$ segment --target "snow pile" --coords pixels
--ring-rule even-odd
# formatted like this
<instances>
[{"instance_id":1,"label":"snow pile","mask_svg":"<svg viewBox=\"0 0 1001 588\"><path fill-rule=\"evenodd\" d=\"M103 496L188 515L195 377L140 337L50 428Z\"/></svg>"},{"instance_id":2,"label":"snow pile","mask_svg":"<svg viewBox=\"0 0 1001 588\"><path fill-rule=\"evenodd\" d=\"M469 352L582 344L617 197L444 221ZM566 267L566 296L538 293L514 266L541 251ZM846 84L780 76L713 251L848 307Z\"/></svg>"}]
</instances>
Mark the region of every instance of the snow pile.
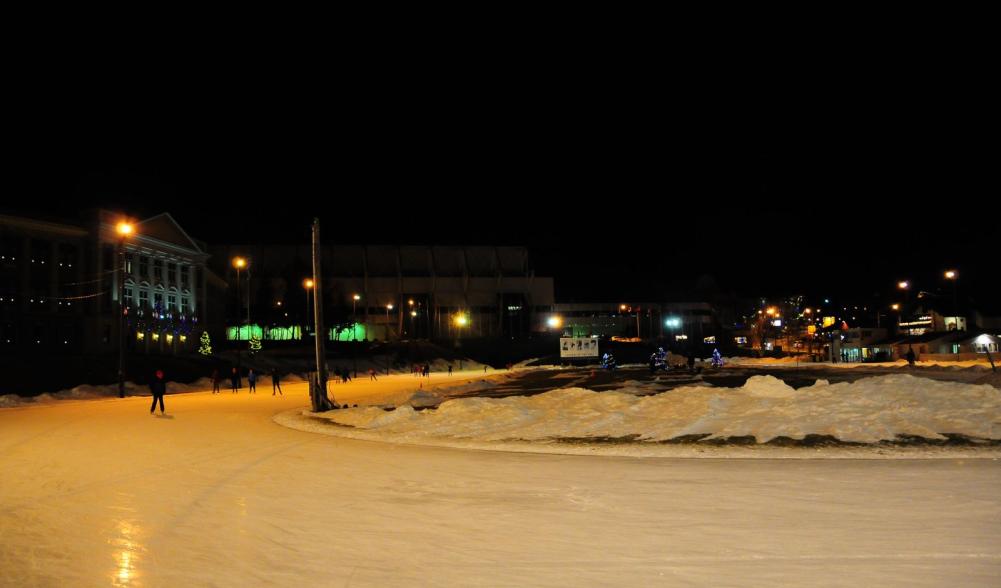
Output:
<instances>
[{"instance_id":1,"label":"snow pile","mask_svg":"<svg viewBox=\"0 0 1001 588\"><path fill-rule=\"evenodd\" d=\"M447 398L482 392L498 385L496 380L481 380L471 381L463 384L451 386L440 386L435 388L419 390L415 392L401 404L419 408L438 406Z\"/></svg>"},{"instance_id":2,"label":"snow pile","mask_svg":"<svg viewBox=\"0 0 1001 588\"><path fill-rule=\"evenodd\" d=\"M0 395L0 408L9 408L46 403L63 400L79 400L118 397L118 384L94 385L84 384L68 389L53 393L45 393L30 397L24 397L14 394ZM208 390L212 389L212 382L210 378L202 378L189 384L167 381L167 393L169 394ZM125 384L125 396L151 395L149 385L139 385L127 380Z\"/></svg>"},{"instance_id":3,"label":"snow pile","mask_svg":"<svg viewBox=\"0 0 1001 588\"><path fill-rule=\"evenodd\" d=\"M908 367L908 362L904 359L892 361L870 363L854 362L844 363L812 362L809 357L801 357L790 356L780 358L766 357L762 358L742 357L732 357L724 358L724 365L735 366L759 366L782 367L797 365L801 367L830 367L850 369L855 368L895 368ZM990 369L990 364L985 356L982 360L949 361L945 360L918 361L914 364L919 367L974 368Z\"/></svg>"},{"instance_id":4,"label":"snow pile","mask_svg":"<svg viewBox=\"0 0 1001 588\"><path fill-rule=\"evenodd\" d=\"M812 386L796 390L773 376L753 376L740 388L689 386L653 396L640 396L618 391L600 393L581 388L559 389L531 397L467 398L444 401L436 410L414 411L409 405L390 412L373 407L336 411L315 416L403 441L438 438L490 441L520 440L537 441L586 438L622 438L654 442L694 436L716 439L753 436L760 444L782 436L799 440L810 434L830 436L845 442L873 443L893 440L900 436L915 436L942 441L947 433L982 439L1001 439L1001 391L991 386L937 381L904 374L894 374L835 384L820 380Z\"/></svg>"}]
</instances>

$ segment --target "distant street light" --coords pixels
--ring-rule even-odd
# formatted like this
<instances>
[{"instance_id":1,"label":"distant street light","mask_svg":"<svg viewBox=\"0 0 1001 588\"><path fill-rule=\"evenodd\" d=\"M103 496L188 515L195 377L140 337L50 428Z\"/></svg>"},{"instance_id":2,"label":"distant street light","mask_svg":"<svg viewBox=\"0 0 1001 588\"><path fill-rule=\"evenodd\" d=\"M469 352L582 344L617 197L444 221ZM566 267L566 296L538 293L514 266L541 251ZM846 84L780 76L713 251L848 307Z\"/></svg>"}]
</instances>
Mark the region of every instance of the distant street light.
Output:
<instances>
[{"instance_id":1,"label":"distant street light","mask_svg":"<svg viewBox=\"0 0 1001 588\"><path fill-rule=\"evenodd\" d=\"M352 297L353 308L352 313L352 341L356 341L357 325L357 321L356 306L357 302L361 299L361 296L355 293Z\"/></svg>"},{"instance_id":2,"label":"distant street light","mask_svg":"<svg viewBox=\"0 0 1001 588\"><path fill-rule=\"evenodd\" d=\"M909 304L909 300L910 290L911 284L907 281L900 281L898 284L898 289L905 291L905 308Z\"/></svg>"},{"instance_id":3,"label":"distant street light","mask_svg":"<svg viewBox=\"0 0 1001 588\"><path fill-rule=\"evenodd\" d=\"M305 291L306 299L306 317L305 326L308 334L310 322L310 293L314 286L314 282L311 278L307 278L303 280L303 286Z\"/></svg>"},{"instance_id":4,"label":"distant street light","mask_svg":"<svg viewBox=\"0 0 1001 588\"><path fill-rule=\"evenodd\" d=\"M548 318L547 323L549 327L554 329L562 327L562 318L556 315L555 315Z\"/></svg>"},{"instance_id":5,"label":"distant street light","mask_svg":"<svg viewBox=\"0 0 1001 588\"><path fill-rule=\"evenodd\" d=\"M119 331L118 344L119 349L118 376L118 383L119 397L124 399L124 341L126 333L125 325L124 284L126 272L124 247L126 239L134 233L134 225L125 221L120 221L115 228L119 237L117 244L118 252L116 272L120 272L118 298L118 327Z\"/></svg>"},{"instance_id":6,"label":"distant street light","mask_svg":"<svg viewBox=\"0 0 1001 588\"><path fill-rule=\"evenodd\" d=\"M240 311L240 307L242 303L242 299L240 291L240 274L241 270L247 267L247 259L238 256L233 258L232 263L236 270L236 281L237 307L236 311L237 337L237 341L241 341ZM240 377L242 354L242 347L238 342L237 349L237 371L238 377ZM249 331L250 317L249 301L248 300L247 321ZM249 300L249 283L248 285L248 298Z\"/></svg>"},{"instance_id":7,"label":"distant street light","mask_svg":"<svg viewBox=\"0 0 1001 588\"><path fill-rule=\"evenodd\" d=\"M949 270L944 273L945 278L953 282L953 303L954 301L953 312L956 323L956 330L959 331L959 319L958 296L958 272L955 270Z\"/></svg>"}]
</instances>

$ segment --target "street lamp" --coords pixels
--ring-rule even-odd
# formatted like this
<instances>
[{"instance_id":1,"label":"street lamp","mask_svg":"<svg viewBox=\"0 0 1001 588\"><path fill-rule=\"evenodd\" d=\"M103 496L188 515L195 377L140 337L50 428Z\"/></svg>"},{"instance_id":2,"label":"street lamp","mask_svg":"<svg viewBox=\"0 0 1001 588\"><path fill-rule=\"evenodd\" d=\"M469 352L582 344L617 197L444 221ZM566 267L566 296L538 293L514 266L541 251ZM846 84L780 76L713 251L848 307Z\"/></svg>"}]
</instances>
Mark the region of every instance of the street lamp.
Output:
<instances>
[{"instance_id":1,"label":"street lamp","mask_svg":"<svg viewBox=\"0 0 1001 588\"><path fill-rule=\"evenodd\" d=\"M237 333L237 341L241 341L240 312L240 306L242 303L242 298L240 292L240 274L241 270L247 267L247 259L238 256L233 258L232 263L236 270L236 283L237 305L236 313ZM242 348L238 343L237 348L237 373L239 378L241 369L242 353ZM248 303L247 318L248 328L249 330L249 305Z\"/></svg>"},{"instance_id":2,"label":"street lamp","mask_svg":"<svg viewBox=\"0 0 1001 588\"><path fill-rule=\"evenodd\" d=\"M956 321L956 330L959 331L959 320L958 297L958 271L954 270L949 270L944 273L945 278L952 281L953 283L954 320Z\"/></svg>"},{"instance_id":3,"label":"street lamp","mask_svg":"<svg viewBox=\"0 0 1001 588\"><path fill-rule=\"evenodd\" d=\"M905 309L909 302L909 295L911 284L907 280L898 282L898 289L905 291Z\"/></svg>"},{"instance_id":4,"label":"street lamp","mask_svg":"<svg viewBox=\"0 0 1001 588\"><path fill-rule=\"evenodd\" d=\"M120 272L118 298L118 328L119 332L118 343L119 350L118 373L118 383L119 397L124 399L124 351L125 327L124 284L126 271L124 245L127 238L134 233L134 227L130 222L122 221L116 225L116 232L119 237L117 241L119 262L115 272Z\"/></svg>"},{"instance_id":5,"label":"street lamp","mask_svg":"<svg viewBox=\"0 0 1001 588\"><path fill-rule=\"evenodd\" d=\"M352 341L356 340L357 325L356 304L360 300L361 296L355 293L352 297L353 310L352 311Z\"/></svg>"},{"instance_id":6,"label":"street lamp","mask_svg":"<svg viewBox=\"0 0 1001 588\"><path fill-rule=\"evenodd\" d=\"M469 324L469 318L467 314L461 312L456 315L454 319L454 323L458 329L456 333L457 337L461 336L461 329Z\"/></svg>"},{"instance_id":7,"label":"street lamp","mask_svg":"<svg viewBox=\"0 0 1001 588\"><path fill-rule=\"evenodd\" d=\"M389 313L394 307L392 303L386 305L386 340L389 341L389 326L390 324L389 319Z\"/></svg>"},{"instance_id":8,"label":"street lamp","mask_svg":"<svg viewBox=\"0 0 1001 588\"><path fill-rule=\"evenodd\" d=\"M310 321L310 293L314 286L314 282L311 278L307 278L303 280L303 285L306 297L306 318L305 325L307 333L308 333Z\"/></svg>"}]
</instances>

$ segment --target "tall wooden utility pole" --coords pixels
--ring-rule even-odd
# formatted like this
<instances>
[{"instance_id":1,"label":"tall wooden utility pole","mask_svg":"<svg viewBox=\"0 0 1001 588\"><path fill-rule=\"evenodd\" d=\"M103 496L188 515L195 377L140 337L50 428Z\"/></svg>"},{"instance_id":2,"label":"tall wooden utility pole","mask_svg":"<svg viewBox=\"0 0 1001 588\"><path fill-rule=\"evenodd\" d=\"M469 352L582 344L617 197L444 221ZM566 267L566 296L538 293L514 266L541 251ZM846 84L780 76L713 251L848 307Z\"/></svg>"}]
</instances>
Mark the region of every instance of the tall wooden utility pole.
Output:
<instances>
[{"instance_id":1,"label":"tall wooden utility pole","mask_svg":"<svg viewBox=\"0 0 1001 588\"><path fill-rule=\"evenodd\" d=\"M312 232L312 258L313 270L314 322L316 365L316 378L310 384L312 408L315 413L330 410L335 406L327 394L327 371L325 357L325 340L326 332L323 319L322 273L321 266L320 231L319 219L315 217Z\"/></svg>"}]
</instances>

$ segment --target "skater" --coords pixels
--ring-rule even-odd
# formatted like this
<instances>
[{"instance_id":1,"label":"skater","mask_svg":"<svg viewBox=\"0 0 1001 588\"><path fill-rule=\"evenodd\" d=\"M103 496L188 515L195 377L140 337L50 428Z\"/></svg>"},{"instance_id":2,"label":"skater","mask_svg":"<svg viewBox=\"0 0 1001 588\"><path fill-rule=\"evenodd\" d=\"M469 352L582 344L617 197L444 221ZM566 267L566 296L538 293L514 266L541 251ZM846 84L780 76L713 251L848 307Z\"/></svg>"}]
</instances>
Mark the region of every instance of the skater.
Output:
<instances>
[{"instance_id":1,"label":"skater","mask_svg":"<svg viewBox=\"0 0 1001 588\"><path fill-rule=\"evenodd\" d=\"M909 345L908 351L905 357L906 357L908 363L912 368L915 364L916 357L912 347Z\"/></svg>"},{"instance_id":2,"label":"skater","mask_svg":"<svg viewBox=\"0 0 1001 588\"><path fill-rule=\"evenodd\" d=\"M484 365L483 369L484 373L487 373L488 365Z\"/></svg>"},{"instance_id":3,"label":"skater","mask_svg":"<svg viewBox=\"0 0 1001 588\"><path fill-rule=\"evenodd\" d=\"M368 372L369 372L370 377L370 381L377 381L376 373L374 368L369 368Z\"/></svg>"},{"instance_id":4,"label":"skater","mask_svg":"<svg viewBox=\"0 0 1001 588\"><path fill-rule=\"evenodd\" d=\"M279 395L283 395L280 385L281 374L277 369L272 371L271 376L273 387L273 395L274 397L276 390Z\"/></svg>"},{"instance_id":5,"label":"skater","mask_svg":"<svg viewBox=\"0 0 1001 588\"><path fill-rule=\"evenodd\" d=\"M721 368L723 365L723 361L718 348L714 348L712 356L712 366L715 368Z\"/></svg>"},{"instance_id":6,"label":"skater","mask_svg":"<svg viewBox=\"0 0 1001 588\"><path fill-rule=\"evenodd\" d=\"M333 371L334 377L334 382L336 383L342 379L341 374L340 368L339 367L335 367Z\"/></svg>"},{"instance_id":7,"label":"skater","mask_svg":"<svg viewBox=\"0 0 1001 588\"><path fill-rule=\"evenodd\" d=\"M430 377L431 367L429 363L425 363L424 368L424 376L428 378Z\"/></svg>"},{"instance_id":8,"label":"skater","mask_svg":"<svg viewBox=\"0 0 1001 588\"><path fill-rule=\"evenodd\" d=\"M239 388L241 387L240 376L238 369L239 368L233 367L231 371L231 377L232 393L238 393Z\"/></svg>"},{"instance_id":9,"label":"skater","mask_svg":"<svg viewBox=\"0 0 1001 588\"><path fill-rule=\"evenodd\" d=\"M256 393L256 375L253 369L248 369L248 384L249 388L248 393Z\"/></svg>"},{"instance_id":10,"label":"skater","mask_svg":"<svg viewBox=\"0 0 1001 588\"><path fill-rule=\"evenodd\" d=\"M155 379L150 384L150 388L153 398L152 404L150 410L150 414L154 413L157 402L159 402L161 414L164 414L164 402L163 398L165 393L166 388L164 378L164 372L158 369L155 373Z\"/></svg>"},{"instance_id":11,"label":"skater","mask_svg":"<svg viewBox=\"0 0 1001 588\"><path fill-rule=\"evenodd\" d=\"M687 361L688 368L691 373L695 373L695 354L692 352L690 352Z\"/></svg>"},{"instance_id":12,"label":"skater","mask_svg":"<svg viewBox=\"0 0 1001 588\"><path fill-rule=\"evenodd\" d=\"M448 376L451 377L453 373L453 367L450 363L448 366Z\"/></svg>"},{"instance_id":13,"label":"skater","mask_svg":"<svg viewBox=\"0 0 1001 588\"><path fill-rule=\"evenodd\" d=\"M212 374L213 388L212 393L214 394L220 392L220 385L221 379L220 374L218 368L214 368Z\"/></svg>"}]
</instances>

